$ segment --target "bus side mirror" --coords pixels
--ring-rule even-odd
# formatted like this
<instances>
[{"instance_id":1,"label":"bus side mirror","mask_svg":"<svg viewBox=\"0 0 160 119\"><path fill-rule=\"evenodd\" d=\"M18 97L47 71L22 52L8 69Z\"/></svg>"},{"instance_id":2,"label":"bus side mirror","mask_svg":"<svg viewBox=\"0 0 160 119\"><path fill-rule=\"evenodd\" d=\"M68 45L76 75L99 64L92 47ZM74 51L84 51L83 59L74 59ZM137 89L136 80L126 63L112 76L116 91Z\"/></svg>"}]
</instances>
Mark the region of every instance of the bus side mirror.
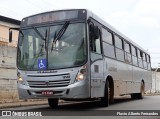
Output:
<instances>
[{"instance_id":1,"label":"bus side mirror","mask_svg":"<svg viewBox=\"0 0 160 119\"><path fill-rule=\"evenodd\" d=\"M12 30L9 30L9 43L13 42L12 41Z\"/></svg>"},{"instance_id":2,"label":"bus side mirror","mask_svg":"<svg viewBox=\"0 0 160 119\"><path fill-rule=\"evenodd\" d=\"M94 26L94 39L98 39L99 37L99 30L98 26Z\"/></svg>"}]
</instances>

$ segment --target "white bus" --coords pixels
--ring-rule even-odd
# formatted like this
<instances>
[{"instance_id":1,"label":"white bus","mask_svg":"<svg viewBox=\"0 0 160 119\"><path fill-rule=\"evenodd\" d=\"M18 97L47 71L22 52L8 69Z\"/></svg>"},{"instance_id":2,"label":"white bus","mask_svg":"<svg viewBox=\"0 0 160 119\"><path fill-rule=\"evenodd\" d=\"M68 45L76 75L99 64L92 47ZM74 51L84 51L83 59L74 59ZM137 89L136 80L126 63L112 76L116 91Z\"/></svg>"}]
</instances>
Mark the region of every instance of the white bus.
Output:
<instances>
[{"instance_id":1,"label":"white bus","mask_svg":"<svg viewBox=\"0 0 160 119\"><path fill-rule=\"evenodd\" d=\"M130 95L134 99L139 99L143 98L145 91L151 89L151 65L149 53L133 42L128 38L116 30L93 13L85 9L71 9L65 10L54 11L38 14L24 18L21 22L20 28L10 28L9 41L12 42L12 30L19 30L19 36L17 50L17 78L18 90L20 99L27 99L46 98L50 107L54 108L58 106L58 99L69 100L87 100L100 99L100 104L103 106L108 106L110 102L113 102L115 96Z\"/></svg>"}]
</instances>

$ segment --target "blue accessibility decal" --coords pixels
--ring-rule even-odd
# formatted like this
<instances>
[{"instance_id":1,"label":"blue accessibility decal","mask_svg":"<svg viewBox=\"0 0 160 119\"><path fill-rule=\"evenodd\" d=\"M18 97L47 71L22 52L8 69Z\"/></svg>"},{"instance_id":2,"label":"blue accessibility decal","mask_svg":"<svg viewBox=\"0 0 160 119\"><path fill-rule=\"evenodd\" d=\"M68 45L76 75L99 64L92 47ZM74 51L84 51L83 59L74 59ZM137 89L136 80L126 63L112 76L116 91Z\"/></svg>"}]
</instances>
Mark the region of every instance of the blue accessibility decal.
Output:
<instances>
[{"instance_id":1,"label":"blue accessibility decal","mask_svg":"<svg viewBox=\"0 0 160 119\"><path fill-rule=\"evenodd\" d=\"M45 59L38 59L38 69L43 70L41 69L46 69L47 67L46 68L47 64L47 60Z\"/></svg>"}]
</instances>

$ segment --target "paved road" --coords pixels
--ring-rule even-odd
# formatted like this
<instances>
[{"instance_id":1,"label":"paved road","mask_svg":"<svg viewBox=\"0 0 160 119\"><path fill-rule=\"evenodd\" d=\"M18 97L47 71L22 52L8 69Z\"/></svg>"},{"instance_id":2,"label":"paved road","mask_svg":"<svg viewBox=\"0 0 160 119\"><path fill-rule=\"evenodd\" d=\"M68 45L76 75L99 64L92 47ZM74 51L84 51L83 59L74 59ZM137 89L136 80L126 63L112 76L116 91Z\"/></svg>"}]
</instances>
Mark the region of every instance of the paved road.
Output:
<instances>
[{"instance_id":1,"label":"paved road","mask_svg":"<svg viewBox=\"0 0 160 119\"><path fill-rule=\"evenodd\" d=\"M76 115L80 115L80 116L87 115L87 113L89 113L89 116L93 116L94 115L95 116L94 118L96 119L97 116L99 118L98 116L95 115L99 115L101 119L103 116L112 113L112 110L116 110L116 114L117 114L117 112L120 112L120 114L123 113L123 115L125 115L126 111L128 115L128 111L127 110L129 110L129 112L133 112L133 113L136 113L137 112L137 110L141 110L141 111L138 111L138 114L139 112L154 112L154 111L150 111L150 110L159 110L159 111L157 111L159 114L160 115L160 95L156 95L156 96L145 96L144 99L140 99L140 100L133 100L130 97L117 98L117 99L115 99L115 102L108 107L101 107L99 106L99 101L95 101L95 102L73 102L73 103L65 103L65 104L61 104L59 105L58 109L51 109L48 105L41 105L41 106L17 107L17 108L9 108L5 110L18 110L18 111L21 110L21 111L43 111L48 113L53 114L53 113L56 113L58 115L57 119L70 119L67 116L70 116L70 114L76 116ZM115 116L114 119L116 118L128 119L133 119L133 118L140 119L143 118L143 119L160 119L160 116L157 117L157 116L153 117L153 116L142 116L142 117L138 116L120 116L120 117ZM59 116L65 116L60 118ZM107 116L107 119L111 116ZM115 111L113 111L113 113L115 114ZM87 116L87 119L88 119L88 116ZM82 117L79 117L81 119ZM81 110L80 112L79 110ZM146 110L146 111L143 110ZM156 114L156 111L155 111Z\"/></svg>"}]
</instances>

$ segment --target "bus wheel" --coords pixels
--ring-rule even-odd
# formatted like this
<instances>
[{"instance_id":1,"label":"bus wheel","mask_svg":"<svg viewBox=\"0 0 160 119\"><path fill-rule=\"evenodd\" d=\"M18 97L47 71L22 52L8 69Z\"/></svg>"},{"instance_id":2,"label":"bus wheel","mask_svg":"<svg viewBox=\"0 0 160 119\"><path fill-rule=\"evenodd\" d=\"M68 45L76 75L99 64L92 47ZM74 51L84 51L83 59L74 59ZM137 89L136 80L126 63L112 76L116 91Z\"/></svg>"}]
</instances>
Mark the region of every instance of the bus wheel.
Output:
<instances>
[{"instance_id":1,"label":"bus wheel","mask_svg":"<svg viewBox=\"0 0 160 119\"><path fill-rule=\"evenodd\" d=\"M52 108L57 108L58 107L58 103L59 99L57 98L49 98L48 101L49 106Z\"/></svg>"},{"instance_id":2,"label":"bus wheel","mask_svg":"<svg viewBox=\"0 0 160 119\"><path fill-rule=\"evenodd\" d=\"M135 93L131 94L131 98L134 99L143 99L144 97L144 95L145 87L143 82L141 82L140 93Z\"/></svg>"},{"instance_id":3,"label":"bus wheel","mask_svg":"<svg viewBox=\"0 0 160 119\"><path fill-rule=\"evenodd\" d=\"M104 97L101 98L101 106L106 107L110 106L109 105L109 101L110 95L109 83L107 79L105 86Z\"/></svg>"},{"instance_id":4,"label":"bus wheel","mask_svg":"<svg viewBox=\"0 0 160 119\"><path fill-rule=\"evenodd\" d=\"M138 99L137 94L138 93L133 93L132 95L131 93L131 98L134 99Z\"/></svg>"},{"instance_id":5,"label":"bus wheel","mask_svg":"<svg viewBox=\"0 0 160 119\"><path fill-rule=\"evenodd\" d=\"M143 82L141 82L141 86L139 95L139 99L143 99L144 97L145 91L145 87Z\"/></svg>"}]
</instances>

